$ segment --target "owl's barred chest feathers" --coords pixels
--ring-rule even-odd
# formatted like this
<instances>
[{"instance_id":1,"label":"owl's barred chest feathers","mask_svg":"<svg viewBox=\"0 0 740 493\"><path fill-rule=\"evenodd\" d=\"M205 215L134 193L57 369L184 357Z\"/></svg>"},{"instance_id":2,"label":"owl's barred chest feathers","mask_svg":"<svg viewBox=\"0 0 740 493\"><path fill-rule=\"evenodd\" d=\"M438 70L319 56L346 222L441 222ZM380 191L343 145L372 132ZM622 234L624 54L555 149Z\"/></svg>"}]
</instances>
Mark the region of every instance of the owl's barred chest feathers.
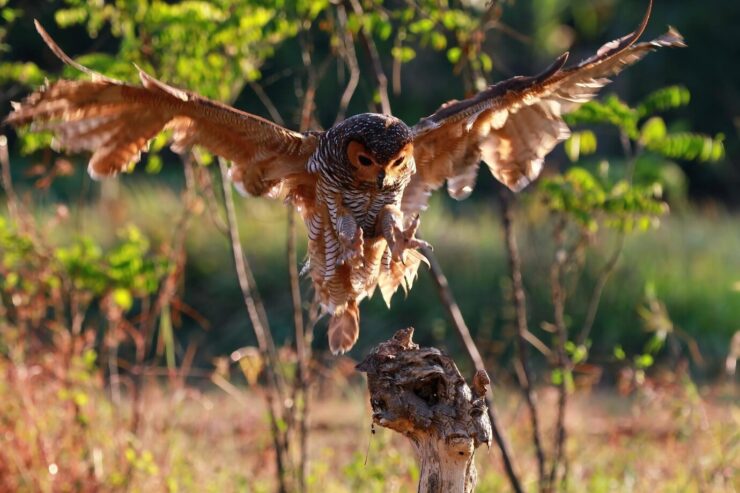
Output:
<instances>
[{"instance_id":1,"label":"owl's barred chest feathers","mask_svg":"<svg viewBox=\"0 0 740 493\"><path fill-rule=\"evenodd\" d=\"M319 181L317 188L317 202L326 204L332 222L336 223L340 208L351 213L358 227L362 228L365 238L371 238L381 235L377 228L377 221L382 208L387 205L397 204L402 196L405 183L401 183L381 189L377 189L373 185L365 187L361 186L353 188L345 187L323 177Z\"/></svg>"},{"instance_id":2,"label":"owl's barred chest feathers","mask_svg":"<svg viewBox=\"0 0 740 493\"><path fill-rule=\"evenodd\" d=\"M398 119L377 114L364 114L345 120L322 135L315 152L308 161L307 170L316 176L314 208L306 219L309 236L310 273L325 307L332 313L342 313L355 307L357 302L370 295L379 284L386 298L401 280L397 275L390 280L394 262L383 229L383 222L387 223L388 208L392 208L400 214L399 208L404 191L415 171L410 129Z\"/></svg>"}]
</instances>

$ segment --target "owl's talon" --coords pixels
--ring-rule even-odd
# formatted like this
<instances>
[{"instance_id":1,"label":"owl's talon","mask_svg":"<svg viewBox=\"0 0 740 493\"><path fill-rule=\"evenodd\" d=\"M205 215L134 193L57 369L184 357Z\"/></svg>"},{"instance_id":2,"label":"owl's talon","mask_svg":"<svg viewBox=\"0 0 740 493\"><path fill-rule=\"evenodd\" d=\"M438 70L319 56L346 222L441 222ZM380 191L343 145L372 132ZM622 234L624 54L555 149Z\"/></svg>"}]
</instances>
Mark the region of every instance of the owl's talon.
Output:
<instances>
[{"instance_id":1,"label":"owl's talon","mask_svg":"<svg viewBox=\"0 0 740 493\"><path fill-rule=\"evenodd\" d=\"M353 264L358 259L362 258L364 239L364 234L362 229L358 227L355 233L352 237L341 232L337 235L342 246L342 252L337 260L336 265L339 266L347 264Z\"/></svg>"},{"instance_id":2,"label":"owl's talon","mask_svg":"<svg viewBox=\"0 0 740 493\"><path fill-rule=\"evenodd\" d=\"M393 226L392 237L388 242L391 249L392 257L394 261L399 261L405 265L404 252L408 249L412 249L431 248L431 244L414 236L419 226L419 218L417 216L406 230L404 230L397 226Z\"/></svg>"}]
</instances>

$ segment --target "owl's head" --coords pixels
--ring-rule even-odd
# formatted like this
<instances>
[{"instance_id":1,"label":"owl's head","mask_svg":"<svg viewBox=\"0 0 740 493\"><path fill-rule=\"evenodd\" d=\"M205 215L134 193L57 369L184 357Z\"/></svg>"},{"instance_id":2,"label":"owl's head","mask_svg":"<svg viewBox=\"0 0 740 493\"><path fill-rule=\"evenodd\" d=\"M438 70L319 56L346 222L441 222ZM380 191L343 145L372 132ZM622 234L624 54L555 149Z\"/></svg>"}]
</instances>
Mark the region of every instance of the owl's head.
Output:
<instances>
[{"instance_id":1,"label":"owl's head","mask_svg":"<svg viewBox=\"0 0 740 493\"><path fill-rule=\"evenodd\" d=\"M413 155L413 135L410 128L402 121L394 117L380 114L366 113L353 116L333 127L329 132L335 134L342 152L342 161L350 167L355 180L365 183L372 183L379 189L391 187L402 182L415 172L415 165Z\"/></svg>"}]
</instances>

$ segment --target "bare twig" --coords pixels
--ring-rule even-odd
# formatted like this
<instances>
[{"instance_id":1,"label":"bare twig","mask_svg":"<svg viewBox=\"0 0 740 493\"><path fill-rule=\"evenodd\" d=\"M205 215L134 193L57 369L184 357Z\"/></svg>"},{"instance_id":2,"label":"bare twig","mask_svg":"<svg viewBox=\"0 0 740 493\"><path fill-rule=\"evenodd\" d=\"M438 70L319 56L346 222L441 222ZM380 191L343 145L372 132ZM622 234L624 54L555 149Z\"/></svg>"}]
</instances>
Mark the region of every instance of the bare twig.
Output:
<instances>
[{"instance_id":1,"label":"bare twig","mask_svg":"<svg viewBox=\"0 0 740 493\"><path fill-rule=\"evenodd\" d=\"M10 217L15 220L18 220L19 208L19 201L14 189L11 178L7 139L6 135L0 135L0 184L5 191L8 197L8 209Z\"/></svg>"},{"instance_id":2,"label":"bare twig","mask_svg":"<svg viewBox=\"0 0 740 493\"><path fill-rule=\"evenodd\" d=\"M568 339L564 316L566 294L563 284L563 269L568 259L564 244L564 237L565 219L559 221L555 227L554 235L555 245L555 254L551 268L551 291L557 337L556 350L556 367L561 373L558 388L558 400L555 430L555 436L551 466L546 491L555 491L557 487L560 465L564 460L567 431L565 425L565 418L567 403L567 374L572 370L565 348ZM562 480L567 481L565 474Z\"/></svg>"},{"instance_id":3,"label":"bare twig","mask_svg":"<svg viewBox=\"0 0 740 493\"><path fill-rule=\"evenodd\" d=\"M431 274L441 300L453 325L456 329L471 360L478 371L485 371L485 366L483 360L466 324L458 305L450 288L446 277L436 257L430 249L426 248L421 251L429 261ZM499 448L506 473L513 490L517 493L524 492L514 466L510 447L501 430L491 397L491 392L485 397L494 440Z\"/></svg>"},{"instance_id":4,"label":"bare twig","mask_svg":"<svg viewBox=\"0 0 740 493\"><path fill-rule=\"evenodd\" d=\"M308 74L305 90L303 92L303 103L301 109L299 125L303 132L315 126L315 98L318 85L328 68L332 60L332 57L328 57L316 68L313 63L311 52L312 47L301 35L300 40L302 61Z\"/></svg>"},{"instance_id":5,"label":"bare twig","mask_svg":"<svg viewBox=\"0 0 740 493\"><path fill-rule=\"evenodd\" d=\"M622 231L620 231L613 251L610 257L599 273L593 292L588 304L587 314L577 340L577 344L584 344L588 338L593 327L600 303L604 288L611 275L614 271L617 265L624 247L625 235Z\"/></svg>"},{"instance_id":6,"label":"bare twig","mask_svg":"<svg viewBox=\"0 0 740 493\"><path fill-rule=\"evenodd\" d=\"M347 25L347 14L344 5L341 4L337 6L337 17L339 21L341 31L343 31L343 46L341 50L342 57L344 58L350 71L350 76L344 91L340 100L339 109L335 120L335 124L340 122L345 118L347 109L359 83L360 77L360 71L354 44L354 40L351 32Z\"/></svg>"},{"instance_id":7,"label":"bare twig","mask_svg":"<svg viewBox=\"0 0 740 493\"><path fill-rule=\"evenodd\" d=\"M255 296L254 281L248 261L245 257L240 241L231 185L227 175L228 167L225 160L219 159L224 200L227 216L228 229L237 276L243 299L257 339L260 351L267 362L265 366L265 372L270 383L267 387L266 392L271 429L275 447L278 478L280 493L288 492L286 473L289 456L287 452L287 441L285 435L278 426L278 419L283 420L284 388L276 372L278 365L278 360L273 340L263 321L264 311L258 308L259 302Z\"/></svg>"},{"instance_id":8,"label":"bare twig","mask_svg":"<svg viewBox=\"0 0 740 493\"><path fill-rule=\"evenodd\" d=\"M307 450L307 434L308 428L306 424L308 417L307 411L309 398L308 385L308 359L310 355L310 347L307 347L305 337L305 329L299 279L298 264L296 249L296 230L295 211L293 207L288 207L287 256L292 298L295 335L295 341L297 360L297 368L295 377L293 397L293 408L296 412L298 427L299 454L298 461L298 485L299 491L305 491L308 471Z\"/></svg>"},{"instance_id":9,"label":"bare twig","mask_svg":"<svg viewBox=\"0 0 740 493\"><path fill-rule=\"evenodd\" d=\"M612 253L598 275L591 299L589 301L585 320L577 339L578 344L584 344L588 338L593 327L600 303L604 288L611 275L615 270L623 250L626 236L624 229L620 229L618 233L616 244ZM626 177L631 186L634 176L634 172L637 160L643 149L643 147L638 143L633 146L628 136L625 132L621 132L620 139L627 162Z\"/></svg>"},{"instance_id":10,"label":"bare twig","mask_svg":"<svg viewBox=\"0 0 740 493\"><path fill-rule=\"evenodd\" d=\"M540 434L540 429L535 397L530 378L527 343L524 335L528 332L528 326L526 308L526 299L522 280L521 263L513 225L513 216L511 208L511 195L507 190L502 190L500 194L501 212L504 229L506 246L512 283L513 296L517 318L517 327L518 335L516 342L518 357L518 362L521 371L517 372L526 404L529 410L532 429L532 439L537 460L538 473L541 489L545 484L545 459Z\"/></svg>"},{"instance_id":11,"label":"bare twig","mask_svg":"<svg viewBox=\"0 0 740 493\"><path fill-rule=\"evenodd\" d=\"M388 83L377 48L371 34L366 32L363 26L359 32L361 42L370 60L372 66L379 98L380 102L380 109L383 114L391 115L391 107L388 92ZM365 12L359 0L349 0L355 14L361 15Z\"/></svg>"},{"instance_id":12,"label":"bare twig","mask_svg":"<svg viewBox=\"0 0 740 493\"><path fill-rule=\"evenodd\" d=\"M266 93L261 85L255 81L251 81L249 84L250 88L253 90L267 110L271 117L274 122L280 125L284 126L285 124L283 119L281 115L272 101Z\"/></svg>"},{"instance_id":13,"label":"bare twig","mask_svg":"<svg viewBox=\"0 0 740 493\"><path fill-rule=\"evenodd\" d=\"M223 234L228 237L228 226L221 216L218 204L213 185L210 169L200 165L195 168L198 183L201 194L205 201L207 212L214 226ZM196 154L195 156L197 163L201 164Z\"/></svg>"},{"instance_id":14,"label":"bare twig","mask_svg":"<svg viewBox=\"0 0 740 493\"><path fill-rule=\"evenodd\" d=\"M402 62L400 57L393 57L393 61L391 74L392 82L392 88L393 94L397 96L401 93L401 78ZM404 27L399 29L394 42L394 50L401 50L401 39L406 35Z\"/></svg>"}]
</instances>

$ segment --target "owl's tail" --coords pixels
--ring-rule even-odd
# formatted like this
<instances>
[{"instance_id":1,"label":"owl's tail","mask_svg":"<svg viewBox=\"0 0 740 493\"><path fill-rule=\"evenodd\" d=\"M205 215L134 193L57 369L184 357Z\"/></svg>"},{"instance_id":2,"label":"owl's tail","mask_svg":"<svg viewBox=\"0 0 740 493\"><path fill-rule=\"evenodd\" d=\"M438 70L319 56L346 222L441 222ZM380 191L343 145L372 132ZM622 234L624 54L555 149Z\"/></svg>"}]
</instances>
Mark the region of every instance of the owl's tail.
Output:
<instances>
[{"instance_id":1,"label":"owl's tail","mask_svg":"<svg viewBox=\"0 0 740 493\"><path fill-rule=\"evenodd\" d=\"M348 302L347 308L340 312L335 313L330 320L328 332L329 345L333 354L338 355L344 353L353 347L357 340L359 335L359 310L355 299Z\"/></svg>"}]
</instances>

